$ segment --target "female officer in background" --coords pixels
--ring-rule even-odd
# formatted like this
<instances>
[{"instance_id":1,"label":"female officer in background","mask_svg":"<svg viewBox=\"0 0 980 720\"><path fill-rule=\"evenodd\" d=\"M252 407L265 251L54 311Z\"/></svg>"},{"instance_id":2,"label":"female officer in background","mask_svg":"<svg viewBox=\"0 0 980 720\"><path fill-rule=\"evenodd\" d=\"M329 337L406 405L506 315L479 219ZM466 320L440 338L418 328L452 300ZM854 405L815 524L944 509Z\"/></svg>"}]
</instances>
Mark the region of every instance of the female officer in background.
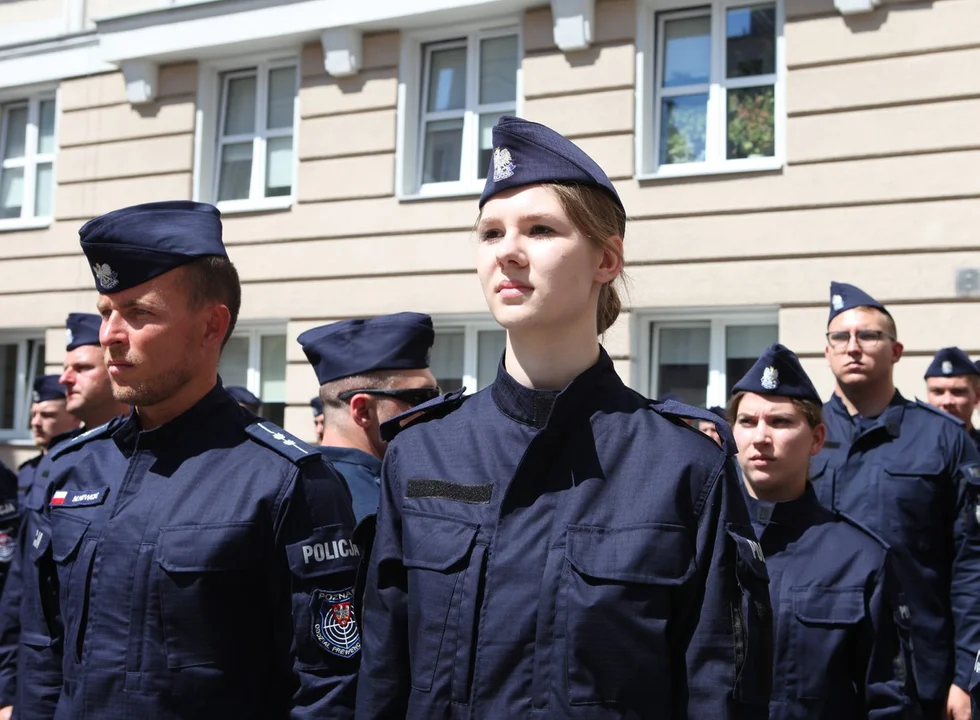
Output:
<instances>
[{"instance_id":1,"label":"female officer in background","mask_svg":"<svg viewBox=\"0 0 980 720\"><path fill-rule=\"evenodd\" d=\"M841 720L920 717L905 656L908 617L895 586L885 545L848 519L820 506L807 480L810 457L820 452L825 436L821 399L795 355L781 344L773 344L734 387L729 409L750 515L767 562L774 619L774 673L770 720L820 719Z\"/></svg>"},{"instance_id":2,"label":"female officer in background","mask_svg":"<svg viewBox=\"0 0 980 720\"><path fill-rule=\"evenodd\" d=\"M712 418L706 413L674 402L654 403L624 386L597 338L614 322L621 308L615 285L622 272L626 215L620 199L605 173L575 145L545 126L506 116L493 129L494 152L477 225L477 271L490 311L507 333L506 349L493 385L467 398L458 392L416 408L388 425L389 437L397 432L385 458L375 543L368 568L363 617L363 652L356 713L359 718L700 718L765 717L771 676L771 621L764 563L753 536L729 453L735 452L727 430L727 452L684 422L682 416Z\"/></svg>"}]
</instances>

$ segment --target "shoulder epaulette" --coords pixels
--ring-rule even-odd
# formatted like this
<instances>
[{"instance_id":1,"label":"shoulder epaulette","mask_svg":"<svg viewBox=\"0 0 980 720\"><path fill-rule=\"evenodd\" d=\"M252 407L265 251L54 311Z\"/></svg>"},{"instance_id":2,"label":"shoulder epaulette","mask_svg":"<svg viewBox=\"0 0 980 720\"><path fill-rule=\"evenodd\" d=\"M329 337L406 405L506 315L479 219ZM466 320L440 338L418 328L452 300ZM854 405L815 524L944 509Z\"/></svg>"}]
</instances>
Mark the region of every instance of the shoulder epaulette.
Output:
<instances>
[{"instance_id":1,"label":"shoulder epaulette","mask_svg":"<svg viewBox=\"0 0 980 720\"><path fill-rule=\"evenodd\" d=\"M411 425L443 417L460 406L468 398L464 395L465 387L454 392L448 393L421 404L387 421L381 425L381 435L383 440L390 441L400 432Z\"/></svg>"},{"instance_id":2,"label":"shoulder epaulette","mask_svg":"<svg viewBox=\"0 0 980 720\"><path fill-rule=\"evenodd\" d=\"M917 406L922 408L942 417L947 420L952 421L960 427L965 427L965 423L961 420L950 414L917 398L916 398L915 403Z\"/></svg>"},{"instance_id":3,"label":"shoulder epaulette","mask_svg":"<svg viewBox=\"0 0 980 720\"><path fill-rule=\"evenodd\" d=\"M651 401L650 407L661 414L683 419L689 419L702 420L714 423L722 442L722 448L729 457L737 455L737 446L729 424L722 418L711 411L677 402L673 400L665 401ZM712 439L704 435L696 428L689 428L703 436L706 440L713 443Z\"/></svg>"},{"instance_id":4,"label":"shoulder epaulette","mask_svg":"<svg viewBox=\"0 0 980 720\"><path fill-rule=\"evenodd\" d=\"M39 463L43 456L43 454L39 454L32 457L17 466L17 472L21 471L32 464L36 464Z\"/></svg>"},{"instance_id":5,"label":"shoulder epaulette","mask_svg":"<svg viewBox=\"0 0 980 720\"><path fill-rule=\"evenodd\" d=\"M320 453L313 447L274 424L264 419L259 419L245 428L246 433L254 440L260 444L268 447L297 464L311 457L321 457Z\"/></svg>"},{"instance_id":6,"label":"shoulder epaulette","mask_svg":"<svg viewBox=\"0 0 980 720\"><path fill-rule=\"evenodd\" d=\"M850 525L876 541L886 550L890 550L890 544L867 526L846 513L835 509L834 514L838 519Z\"/></svg>"},{"instance_id":7,"label":"shoulder epaulette","mask_svg":"<svg viewBox=\"0 0 980 720\"><path fill-rule=\"evenodd\" d=\"M81 432L74 436L59 443L49 454L52 460L57 458L82 446L90 441L107 436L116 429L119 418L115 418L100 426Z\"/></svg>"}]
</instances>

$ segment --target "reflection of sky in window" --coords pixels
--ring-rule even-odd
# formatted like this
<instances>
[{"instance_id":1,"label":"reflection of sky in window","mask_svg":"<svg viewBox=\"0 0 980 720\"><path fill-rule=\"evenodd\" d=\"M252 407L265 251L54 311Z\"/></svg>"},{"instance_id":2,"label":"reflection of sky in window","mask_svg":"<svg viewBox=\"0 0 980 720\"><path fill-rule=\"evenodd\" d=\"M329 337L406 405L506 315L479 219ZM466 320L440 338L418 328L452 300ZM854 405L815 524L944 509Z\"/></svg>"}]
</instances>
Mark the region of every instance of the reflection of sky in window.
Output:
<instances>
[{"instance_id":1,"label":"reflection of sky in window","mask_svg":"<svg viewBox=\"0 0 980 720\"><path fill-rule=\"evenodd\" d=\"M451 96L454 68L442 68L438 73L436 96L436 108L439 110L449 109L451 102Z\"/></svg>"},{"instance_id":2,"label":"reflection of sky in window","mask_svg":"<svg viewBox=\"0 0 980 720\"><path fill-rule=\"evenodd\" d=\"M741 37L751 34L752 28L752 12L751 8L741 8L743 9L730 10L727 15L727 37L732 38Z\"/></svg>"},{"instance_id":3,"label":"reflection of sky in window","mask_svg":"<svg viewBox=\"0 0 980 720\"><path fill-rule=\"evenodd\" d=\"M664 87L668 87L708 82L711 50L710 41L710 19L706 17L670 21L665 24L666 38L664 56Z\"/></svg>"}]
</instances>

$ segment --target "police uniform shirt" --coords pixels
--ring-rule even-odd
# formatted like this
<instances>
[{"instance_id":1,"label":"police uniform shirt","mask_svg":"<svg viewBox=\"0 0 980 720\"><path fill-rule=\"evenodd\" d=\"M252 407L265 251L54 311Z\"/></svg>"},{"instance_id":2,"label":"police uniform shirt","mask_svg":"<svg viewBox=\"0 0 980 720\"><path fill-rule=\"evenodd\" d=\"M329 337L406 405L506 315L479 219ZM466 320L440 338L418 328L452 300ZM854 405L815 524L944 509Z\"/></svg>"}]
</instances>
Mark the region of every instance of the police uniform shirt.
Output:
<instances>
[{"instance_id":1,"label":"police uniform shirt","mask_svg":"<svg viewBox=\"0 0 980 720\"><path fill-rule=\"evenodd\" d=\"M821 504L845 512L888 543L894 556L896 573L911 610L916 681L920 697L928 701L944 704L951 683L967 688L977 648L980 643L980 577L980 499L980 456L958 420L924 403L909 401L896 392L891 404L874 420L851 415L837 395L823 406L828 438L821 453L811 462L811 480Z\"/></svg>"},{"instance_id":2,"label":"police uniform shirt","mask_svg":"<svg viewBox=\"0 0 980 720\"><path fill-rule=\"evenodd\" d=\"M54 714L62 683L62 630L58 599L57 573L50 552L50 526L45 508L51 495L51 472L52 456L55 449L85 432L84 428L77 428L51 439L49 452L38 456L21 466L28 469L29 484L21 490L21 521L6 587L0 602L0 707L13 704L17 720L48 720Z\"/></svg>"},{"instance_id":3,"label":"police uniform shirt","mask_svg":"<svg viewBox=\"0 0 980 720\"><path fill-rule=\"evenodd\" d=\"M905 687L905 665L895 663L904 653L898 623L907 625L907 610L900 603L885 547L877 540L820 505L810 485L802 496L789 502L769 503L745 496L769 574L774 623L774 675L769 720L820 719L907 718L913 706Z\"/></svg>"},{"instance_id":4,"label":"police uniform shirt","mask_svg":"<svg viewBox=\"0 0 980 720\"><path fill-rule=\"evenodd\" d=\"M218 385L191 409L157 429L141 432L137 415L116 420L58 448L53 461L61 469L49 505L52 556L58 568L65 633L64 688L58 709L65 717L110 720L128 718L351 717L360 642L358 624L350 609L358 552L349 541L354 522L345 486L314 449L243 409Z\"/></svg>"},{"instance_id":5,"label":"police uniform shirt","mask_svg":"<svg viewBox=\"0 0 980 720\"><path fill-rule=\"evenodd\" d=\"M391 441L384 461L376 537L368 568L364 608L364 648L357 702L357 718L672 718L765 717L771 676L771 624L764 562L752 552L753 535L731 461L711 439L685 425L679 414L697 409L652 403L624 386L604 350L598 362L558 394L521 387L501 366L492 387L464 399L458 392L405 414L423 414Z\"/></svg>"},{"instance_id":6,"label":"police uniform shirt","mask_svg":"<svg viewBox=\"0 0 980 720\"><path fill-rule=\"evenodd\" d=\"M358 449L322 446L317 448L344 479L351 494L355 519L359 522L365 517L377 512L380 488L381 461L372 455Z\"/></svg>"},{"instance_id":7,"label":"police uniform shirt","mask_svg":"<svg viewBox=\"0 0 980 720\"><path fill-rule=\"evenodd\" d=\"M980 429L976 428L971 428L968 433L971 439L974 443L978 450L980 450Z\"/></svg>"}]
</instances>

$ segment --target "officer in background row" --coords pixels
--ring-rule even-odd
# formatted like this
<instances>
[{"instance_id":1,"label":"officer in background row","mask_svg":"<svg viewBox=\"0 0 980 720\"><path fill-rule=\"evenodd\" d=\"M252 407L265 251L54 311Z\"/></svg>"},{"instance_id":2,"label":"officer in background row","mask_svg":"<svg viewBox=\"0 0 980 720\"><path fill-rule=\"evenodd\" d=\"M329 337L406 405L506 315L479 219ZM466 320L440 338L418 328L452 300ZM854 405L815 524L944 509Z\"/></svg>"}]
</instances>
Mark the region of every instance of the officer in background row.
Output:
<instances>
[{"instance_id":1,"label":"officer in background row","mask_svg":"<svg viewBox=\"0 0 980 720\"><path fill-rule=\"evenodd\" d=\"M261 400L248 390L247 388L239 386L229 386L224 389L238 402L238 404L242 407L248 410L254 414L258 415L261 404Z\"/></svg>"},{"instance_id":2,"label":"officer in background row","mask_svg":"<svg viewBox=\"0 0 980 720\"><path fill-rule=\"evenodd\" d=\"M717 426L719 422L726 422L726 413L725 409L718 406L708 408L709 412L717 416L718 420L699 420L697 424L697 429L701 432L709 437L720 446L722 445L722 437Z\"/></svg>"},{"instance_id":3,"label":"officer in background row","mask_svg":"<svg viewBox=\"0 0 980 720\"><path fill-rule=\"evenodd\" d=\"M57 575L51 553L50 528L44 511L50 498L51 457L51 452L43 457L31 486L25 493L18 546L7 587L0 601L0 719L15 706L18 720L44 720L53 716L61 686L62 633L58 601ZM66 319L66 349L63 372L59 379L66 393L66 408L81 425L63 438L68 439L128 412L130 407L114 398L99 339L100 315L72 312Z\"/></svg>"},{"instance_id":4,"label":"officer in background row","mask_svg":"<svg viewBox=\"0 0 980 720\"><path fill-rule=\"evenodd\" d=\"M324 428L324 408L321 400L318 396L311 399L309 403L312 409L314 425L314 445L321 445Z\"/></svg>"},{"instance_id":5,"label":"officer in background row","mask_svg":"<svg viewBox=\"0 0 980 720\"><path fill-rule=\"evenodd\" d=\"M974 443L980 448L980 432L973 424L973 414L976 407L980 390L980 372L964 351L956 347L939 349L924 376L926 387L927 401L934 406L961 420Z\"/></svg>"},{"instance_id":6,"label":"officer in background row","mask_svg":"<svg viewBox=\"0 0 980 720\"><path fill-rule=\"evenodd\" d=\"M66 389L59 381L59 376L51 374L38 377L33 384L32 403L30 409L30 427L34 444L41 452L18 467L18 488L20 498L32 484L35 472L42 458L48 451L52 445L66 438L71 431L78 427L79 420L68 412L66 404Z\"/></svg>"},{"instance_id":7,"label":"officer in background row","mask_svg":"<svg viewBox=\"0 0 980 720\"><path fill-rule=\"evenodd\" d=\"M440 390L428 364L435 335L431 318L424 314L404 312L365 319L345 320L314 328L301 334L297 339L317 375L324 412L324 428L320 450L345 479L352 495L354 512L358 521L377 511L382 460L387 446L380 433L381 424L415 406L439 396Z\"/></svg>"},{"instance_id":8,"label":"officer in background row","mask_svg":"<svg viewBox=\"0 0 980 720\"><path fill-rule=\"evenodd\" d=\"M892 316L882 304L853 285L832 282L825 355L836 379L835 395L823 407L828 436L823 449L811 465L811 479L822 504L846 513L884 539L892 549L899 582L910 606L915 679L926 720L970 718L970 700L967 690L980 637L980 517L975 511L980 493L980 457L959 421L923 402L906 400L894 387L893 370L903 351Z\"/></svg>"},{"instance_id":9,"label":"officer in background row","mask_svg":"<svg viewBox=\"0 0 980 720\"><path fill-rule=\"evenodd\" d=\"M734 388L729 408L748 507L766 562L774 621L773 695L769 707L769 720L819 719L832 720L858 720L920 717L903 650L907 645L907 608L902 605L885 544L852 521L821 506L807 480L809 460L822 449L826 431L822 418L822 401L795 354L778 343L767 349Z\"/></svg>"},{"instance_id":10,"label":"officer in background row","mask_svg":"<svg viewBox=\"0 0 980 720\"><path fill-rule=\"evenodd\" d=\"M64 682L57 715L74 719L232 717L350 718L360 650L359 626L350 609L359 550L349 542L354 523L347 486L312 447L240 407L218 382L219 355L235 327L241 296L239 277L222 244L220 215L214 206L179 201L154 203L117 210L88 222L80 231L81 245L95 277L105 359L116 400L134 405L134 412L60 445L52 458L55 490L49 502L53 556L58 572L65 642Z\"/></svg>"}]
</instances>

